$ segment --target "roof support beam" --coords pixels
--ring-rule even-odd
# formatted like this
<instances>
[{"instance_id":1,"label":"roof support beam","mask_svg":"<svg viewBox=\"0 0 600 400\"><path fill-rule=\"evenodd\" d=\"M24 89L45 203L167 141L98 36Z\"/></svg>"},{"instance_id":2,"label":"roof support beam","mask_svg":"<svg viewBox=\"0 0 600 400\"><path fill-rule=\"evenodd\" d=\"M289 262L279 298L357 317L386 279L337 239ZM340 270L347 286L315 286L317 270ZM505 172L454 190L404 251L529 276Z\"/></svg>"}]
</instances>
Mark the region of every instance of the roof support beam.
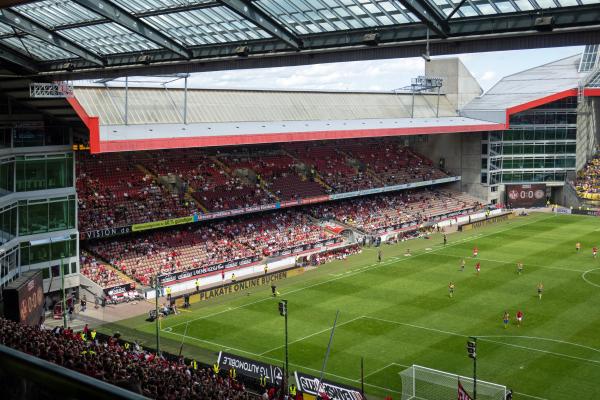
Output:
<instances>
[{"instance_id":1,"label":"roof support beam","mask_svg":"<svg viewBox=\"0 0 600 400\"><path fill-rule=\"evenodd\" d=\"M103 16L109 20L122 26L130 30L152 42L177 54L187 59L191 59L191 54L188 49L162 33L147 23L131 14L126 10L107 0L74 0L74 2L94 12Z\"/></svg>"},{"instance_id":2,"label":"roof support beam","mask_svg":"<svg viewBox=\"0 0 600 400\"><path fill-rule=\"evenodd\" d=\"M39 71L38 66L31 60L20 56L14 51L12 51L7 47L0 45L0 59L2 59L20 67L27 71L35 73Z\"/></svg>"},{"instance_id":3,"label":"roof support beam","mask_svg":"<svg viewBox=\"0 0 600 400\"><path fill-rule=\"evenodd\" d=\"M105 64L104 60L97 55L79 46L73 42L49 30L37 23L10 9L0 9L0 21L13 27L23 31L44 41L80 57L97 65L104 66Z\"/></svg>"},{"instance_id":4,"label":"roof support beam","mask_svg":"<svg viewBox=\"0 0 600 400\"><path fill-rule=\"evenodd\" d=\"M449 27L446 21L435 8L430 5L428 1L424 0L398 0L401 4L418 17L420 21L436 33L439 37L446 38L448 35Z\"/></svg>"},{"instance_id":5,"label":"roof support beam","mask_svg":"<svg viewBox=\"0 0 600 400\"><path fill-rule=\"evenodd\" d=\"M248 0L219 0L224 5L253 23L286 43L296 50L302 47L302 41L294 34L289 31L269 15L258 8Z\"/></svg>"},{"instance_id":6,"label":"roof support beam","mask_svg":"<svg viewBox=\"0 0 600 400\"><path fill-rule=\"evenodd\" d=\"M461 0L453 9L450 14L446 17L446 20L450 20L455 13L463 6L466 1L467 0Z\"/></svg>"}]
</instances>

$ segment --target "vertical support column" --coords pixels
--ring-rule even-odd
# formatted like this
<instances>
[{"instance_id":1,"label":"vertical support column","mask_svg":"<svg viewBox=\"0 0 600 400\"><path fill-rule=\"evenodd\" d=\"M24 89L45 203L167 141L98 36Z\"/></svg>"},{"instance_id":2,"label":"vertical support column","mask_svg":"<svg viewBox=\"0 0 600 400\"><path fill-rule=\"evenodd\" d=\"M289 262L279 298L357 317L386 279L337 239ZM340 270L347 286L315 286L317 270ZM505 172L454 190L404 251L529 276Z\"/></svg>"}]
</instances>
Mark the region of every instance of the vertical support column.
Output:
<instances>
[{"instance_id":1,"label":"vertical support column","mask_svg":"<svg viewBox=\"0 0 600 400\"><path fill-rule=\"evenodd\" d=\"M439 86L438 85L437 92L437 97L436 114L436 118L439 117L439 109L440 95L440 91L441 87Z\"/></svg>"},{"instance_id":2,"label":"vertical support column","mask_svg":"<svg viewBox=\"0 0 600 400\"><path fill-rule=\"evenodd\" d=\"M125 79L125 92L124 111L124 121L125 125L128 125L128 76L126 76Z\"/></svg>"},{"instance_id":3,"label":"vertical support column","mask_svg":"<svg viewBox=\"0 0 600 400\"><path fill-rule=\"evenodd\" d=\"M187 106L188 86L188 77L186 74L186 77L184 79L184 94L183 113L183 123L186 124L187 124Z\"/></svg>"}]
</instances>

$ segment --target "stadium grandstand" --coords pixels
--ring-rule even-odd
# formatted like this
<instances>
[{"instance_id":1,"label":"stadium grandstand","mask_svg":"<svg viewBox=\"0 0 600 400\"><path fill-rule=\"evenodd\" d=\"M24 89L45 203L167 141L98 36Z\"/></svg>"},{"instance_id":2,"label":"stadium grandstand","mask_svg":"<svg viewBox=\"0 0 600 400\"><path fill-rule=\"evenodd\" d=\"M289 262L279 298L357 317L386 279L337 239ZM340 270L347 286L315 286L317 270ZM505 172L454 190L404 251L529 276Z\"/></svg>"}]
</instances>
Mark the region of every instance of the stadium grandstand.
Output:
<instances>
[{"instance_id":1,"label":"stadium grandstand","mask_svg":"<svg viewBox=\"0 0 600 400\"><path fill-rule=\"evenodd\" d=\"M466 250L477 259L478 247L472 243L505 230L468 233L472 229L515 229L544 220L536 216L521 225L512 219L536 209L549 215L570 214L600 215L600 44L600 3L596 1L406 0L49 0L31 1L11 0L0 5L0 306L0 381L5 388L15 380L24 383L6 391L9 399L65 397L187 399L337 399L357 398L454 399L457 381L441 384L442 378L424 378L439 394L417 394L417 361L448 370L452 363L424 356L401 361L367 355L367 361L386 361L364 376L362 349L359 376L341 361L325 372L338 316L331 330L327 306L356 305L358 316L342 320L340 327L367 320L380 325L358 329L345 345L363 341L373 354L390 351L386 346L404 341L404 336L373 344L369 341L404 327L468 338L445 327L424 328L417 317L401 322L369 314L398 307L435 313L447 306L437 300L419 305L435 287L423 278L416 298L389 305L356 283L307 294L304 324L321 323L315 334L292 328L291 344L331 332L329 346L314 345L291 354L325 362L321 366L288 363L287 300L279 301L281 285L290 295L404 261L412 276L443 261L410 264L416 250L421 257L446 248L449 234L457 233L447 255L454 273ZM199 88L188 84L192 73L199 72L409 57L424 57L425 70L404 88L382 91ZM583 52L503 77L486 92L459 58L432 56L487 51L585 44ZM413 288L406 282L392 289L385 284L399 278L383 268L364 280L388 301ZM279 330L279 320L262 320L262 303L276 301L285 320L285 359L266 332ZM598 352L596 342L542 338L536 333L514 336ZM507 387L482 381L479 398L506 400L513 394ZM554 399L543 383L536 382L514 398ZM477 399L477 382L456 374L462 399ZM600 269L587 263L574 271L592 287L600 286L590 277ZM151 76L178 82L176 87L133 80L133 76ZM488 369L486 376L519 386L517 379ZM578 253L581 240L596 254L598 243L571 234ZM210 319L243 309L247 312L238 321ZM598 388L584 386L580 399L597 399ZM227 333L251 344L220 345ZM570 359L597 364L600 360L579 352ZM481 336L482 341L504 345L494 333ZM545 267L531 263L532 269L566 270L563 264ZM424 339L429 348L413 352L424 354L442 344ZM401 383L411 370L413 393ZM563 356L552 346L537 352ZM599 230L581 223L583 235ZM515 264L491 257L483 263ZM545 286L535 281L540 303ZM460 384L473 384L473 398ZM454 298L454 282L443 282ZM453 397L440 394L444 384ZM245 318L255 312L256 325ZM546 251L561 260L563 253ZM473 311L476 319L489 320Z\"/></svg>"}]
</instances>

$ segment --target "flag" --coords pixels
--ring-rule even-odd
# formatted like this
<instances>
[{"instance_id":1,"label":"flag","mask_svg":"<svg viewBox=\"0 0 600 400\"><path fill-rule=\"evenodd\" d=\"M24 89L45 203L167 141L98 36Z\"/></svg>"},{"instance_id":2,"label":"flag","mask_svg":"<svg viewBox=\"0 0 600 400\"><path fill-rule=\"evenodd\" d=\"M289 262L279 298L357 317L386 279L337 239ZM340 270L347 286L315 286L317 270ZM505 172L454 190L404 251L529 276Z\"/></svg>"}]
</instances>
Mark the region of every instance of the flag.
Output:
<instances>
[{"instance_id":1,"label":"flag","mask_svg":"<svg viewBox=\"0 0 600 400\"><path fill-rule=\"evenodd\" d=\"M458 379L458 395L457 399L460 400L472 400L472 399L466 390L465 390L460 381L460 379Z\"/></svg>"}]
</instances>

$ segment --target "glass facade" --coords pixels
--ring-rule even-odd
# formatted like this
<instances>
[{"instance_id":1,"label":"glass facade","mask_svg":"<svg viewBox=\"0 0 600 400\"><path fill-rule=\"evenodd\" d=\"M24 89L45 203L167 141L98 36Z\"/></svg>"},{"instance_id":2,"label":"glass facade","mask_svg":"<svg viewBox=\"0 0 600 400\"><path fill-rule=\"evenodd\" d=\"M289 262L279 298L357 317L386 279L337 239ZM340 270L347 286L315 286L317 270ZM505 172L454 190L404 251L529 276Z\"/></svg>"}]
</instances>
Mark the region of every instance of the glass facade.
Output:
<instances>
[{"instance_id":1,"label":"glass facade","mask_svg":"<svg viewBox=\"0 0 600 400\"><path fill-rule=\"evenodd\" d=\"M510 116L510 130L490 132L482 152L484 160L482 164L482 183L493 185L505 183L564 182L568 171L574 171L576 163L577 113L577 97L570 97L543 105L539 107Z\"/></svg>"},{"instance_id":2,"label":"glass facade","mask_svg":"<svg viewBox=\"0 0 600 400\"><path fill-rule=\"evenodd\" d=\"M23 265L29 265L56 260L60 260L62 258L75 257L77 254L77 235L71 235L70 237L50 239L42 241L22 242L20 246L21 261ZM70 264L65 263L66 267Z\"/></svg>"},{"instance_id":3,"label":"glass facade","mask_svg":"<svg viewBox=\"0 0 600 400\"><path fill-rule=\"evenodd\" d=\"M19 250L18 246L14 246L5 250L0 256L0 297L2 292L1 289L3 288L17 276L18 266L19 265L18 258Z\"/></svg>"},{"instance_id":4,"label":"glass facade","mask_svg":"<svg viewBox=\"0 0 600 400\"><path fill-rule=\"evenodd\" d=\"M69 187L73 186L73 153L50 155L41 156L37 155L33 156L17 156L15 161L16 165L16 191L31 191Z\"/></svg>"},{"instance_id":5,"label":"glass facade","mask_svg":"<svg viewBox=\"0 0 600 400\"><path fill-rule=\"evenodd\" d=\"M49 127L38 121L24 121L11 126L0 126L0 287L19 276L21 270L27 270L30 265L38 265L32 268L43 268L44 279L54 276L53 269L59 270L60 260L62 255L68 274L78 274L77 257L78 240L76 214L77 203L74 187L74 158L71 146L71 132L69 127ZM72 287L78 285L78 279L74 279L68 284ZM52 291L57 290L49 285L45 289Z\"/></svg>"},{"instance_id":6,"label":"glass facade","mask_svg":"<svg viewBox=\"0 0 600 400\"><path fill-rule=\"evenodd\" d=\"M65 197L36 200L23 200L18 202L18 207L19 227L18 232L20 236L50 232L76 228L76 204L75 195Z\"/></svg>"}]
</instances>

